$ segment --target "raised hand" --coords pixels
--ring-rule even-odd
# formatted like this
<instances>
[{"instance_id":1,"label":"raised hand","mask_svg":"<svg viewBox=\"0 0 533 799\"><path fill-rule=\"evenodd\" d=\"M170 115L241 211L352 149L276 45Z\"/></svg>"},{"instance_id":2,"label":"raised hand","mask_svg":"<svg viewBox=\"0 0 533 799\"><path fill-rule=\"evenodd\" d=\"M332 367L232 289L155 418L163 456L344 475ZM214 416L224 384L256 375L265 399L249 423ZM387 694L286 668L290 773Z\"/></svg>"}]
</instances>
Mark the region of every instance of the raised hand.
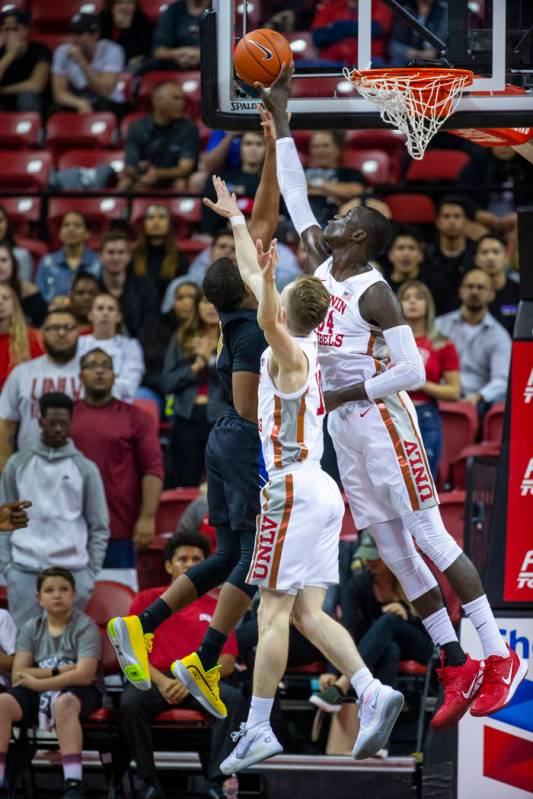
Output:
<instances>
[{"instance_id":1,"label":"raised hand","mask_svg":"<svg viewBox=\"0 0 533 799\"><path fill-rule=\"evenodd\" d=\"M242 213L238 206L235 193L230 193L225 182L214 174L212 179L217 198L217 204L213 203L213 201L206 197L203 198L203 203L214 212L223 217L228 218L235 216L242 216Z\"/></svg>"},{"instance_id":2,"label":"raised hand","mask_svg":"<svg viewBox=\"0 0 533 799\"><path fill-rule=\"evenodd\" d=\"M257 239L256 246L258 263L264 279L274 281L275 277L275 270L279 259L277 247L277 240L273 239L268 250L265 253L261 240Z\"/></svg>"},{"instance_id":3,"label":"raised hand","mask_svg":"<svg viewBox=\"0 0 533 799\"><path fill-rule=\"evenodd\" d=\"M290 95L290 83L294 68L292 64L289 66L283 65L277 77L270 87L265 87L259 83L255 83L255 87L258 89L262 102L266 109L272 113L275 121L280 117L284 117L287 112L287 106Z\"/></svg>"},{"instance_id":4,"label":"raised hand","mask_svg":"<svg viewBox=\"0 0 533 799\"><path fill-rule=\"evenodd\" d=\"M276 135L276 130L274 120L271 113L261 104L258 107L261 120L261 126L263 130L264 140L267 147L270 146L275 147Z\"/></svg>"}]
</instances>

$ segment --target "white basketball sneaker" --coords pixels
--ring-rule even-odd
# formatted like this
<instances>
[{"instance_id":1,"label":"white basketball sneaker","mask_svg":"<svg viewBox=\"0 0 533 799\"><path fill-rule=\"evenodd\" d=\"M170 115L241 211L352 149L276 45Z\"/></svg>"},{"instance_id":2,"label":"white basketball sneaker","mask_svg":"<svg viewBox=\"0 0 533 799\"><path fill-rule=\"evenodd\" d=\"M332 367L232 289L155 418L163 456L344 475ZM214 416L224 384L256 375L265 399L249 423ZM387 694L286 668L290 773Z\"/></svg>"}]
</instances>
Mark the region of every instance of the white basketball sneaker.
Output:
<instances>
[{"instance_id":1,"label":"white basketball sneaker","mask_svg":"<svg viewBox=\"0 0 533 799\"><path fill-rule=\"evenodd\" d=\"M374 679L363 693L362 698L358 700L359 710L360 729L351 755L358 760L376 755L379 750L385 747L395 723L402 709L405 700L401 693L388 686L382 684L378 679Z\"/></svg>"},{"instance_id":2,"label":"white basketball sneaker","mask_svg":"<svg viewBox=\"0 0 533 799\"><path fill-rule=\"evenodd\" d=\"M231 733L232 740L239 743L226 759L220 765L221 772L227 776L243 770L258 762L262 761L282 752L283 748L274 734L270 724L259 724L247 730L245 723L241 723L239 731Z\"/></svg>"}]
</instances>

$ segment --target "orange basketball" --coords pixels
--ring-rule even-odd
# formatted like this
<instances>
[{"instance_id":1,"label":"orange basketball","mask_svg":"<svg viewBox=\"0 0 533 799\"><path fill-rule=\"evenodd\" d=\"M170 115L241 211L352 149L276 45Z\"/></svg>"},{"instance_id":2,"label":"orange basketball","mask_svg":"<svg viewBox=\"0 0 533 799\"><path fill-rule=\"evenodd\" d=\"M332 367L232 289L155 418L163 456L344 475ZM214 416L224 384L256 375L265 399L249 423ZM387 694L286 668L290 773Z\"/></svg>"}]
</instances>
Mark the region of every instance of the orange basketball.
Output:
<instances>
[{"instance_id":1,"label":"orange basketball","mask_svg":"<svg viewBox=\"0 0 533 799\"><path fill-rule=\"evenodd\" d=\"M288 41L282 34L269 29L261 28L249 32L240 40L235 49L233 57L235 69L239 77L247 84L253 86L257 81L269 87L278 75L283 64L288 65L292 63L292 52Z\"/></svg>"}]
</instances>

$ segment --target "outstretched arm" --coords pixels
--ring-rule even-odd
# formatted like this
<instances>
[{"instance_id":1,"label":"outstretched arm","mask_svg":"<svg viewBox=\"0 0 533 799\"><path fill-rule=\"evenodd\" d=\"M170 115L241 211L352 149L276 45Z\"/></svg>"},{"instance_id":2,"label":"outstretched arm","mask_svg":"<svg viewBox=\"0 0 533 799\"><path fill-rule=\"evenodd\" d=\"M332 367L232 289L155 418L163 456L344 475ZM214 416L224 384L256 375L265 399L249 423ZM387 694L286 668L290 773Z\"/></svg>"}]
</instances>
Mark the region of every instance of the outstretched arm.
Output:
<instances>
[{"instance_id":1,"label":"outstretched arm","mask_svg":"<svg viewBox=\"0 0 533 799\"><path fill-rule=\"evenodd\" d=\"M295 228L300 235L309 254L312 270L319 266L329 255L323 239L322 231L313 213L309 203L306 178L290 131L287 105L290 94L290 82L293 69L284 67L270 88L265 88L260 84L256 84L261 96L262 102L272 115L276 130L276 149L278 182L286 205Z\"/></svg>"},{"instance_id":2,"label":"outstretched arm","mask_svg":"<svg viewBox=\"0 0 533 799\"><path fill-rule=\"evenodd\" d=\"M230 193L224 181L217 176L213 176L213 183L217 198L216 205L208 198L202 199L205 205L219 215L230 220L232 226L235 242L237 264L243 281L250 289L259 302L262 289L261 271L257 262L257 254L256 249L248 231L245 218L238 206L235 194Z\"/></svg>"},{"instance_id":3,"label":"outstretched arm","mask_svg":"<svg viewBox=\"0 0 533 799\"><path fill-rule=\"evenodd\" d=\"M276 175L276 137L272 115L263 107L259 105L259 110L266 148L266 153L259 184L256 193L249 224L250 235L253 241L260 239L264 248L268 248L278 225L280 197L280 191Z\"/></svg>"}]
</instances>

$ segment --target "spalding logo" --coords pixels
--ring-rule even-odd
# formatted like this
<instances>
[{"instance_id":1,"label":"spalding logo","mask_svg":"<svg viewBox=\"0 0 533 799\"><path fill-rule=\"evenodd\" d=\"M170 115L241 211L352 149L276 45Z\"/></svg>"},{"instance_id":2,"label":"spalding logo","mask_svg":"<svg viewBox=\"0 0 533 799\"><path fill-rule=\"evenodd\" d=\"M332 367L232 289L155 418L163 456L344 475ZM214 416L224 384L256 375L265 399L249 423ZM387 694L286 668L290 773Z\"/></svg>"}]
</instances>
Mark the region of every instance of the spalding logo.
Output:
<instances>
[{"instance_id":1,"label":"spalding logo","mask_svg":"<svg viewBox=\"0 0 533 799\"><path fill-rule=\"evenodd\" d=\"M273 57L273 53L267 48L261 44L256 41L252 39L250 42L252 44L259 48L262 51L263 55L263 59L261 60L271 60Z\"/></svg>"}]
</instances>

